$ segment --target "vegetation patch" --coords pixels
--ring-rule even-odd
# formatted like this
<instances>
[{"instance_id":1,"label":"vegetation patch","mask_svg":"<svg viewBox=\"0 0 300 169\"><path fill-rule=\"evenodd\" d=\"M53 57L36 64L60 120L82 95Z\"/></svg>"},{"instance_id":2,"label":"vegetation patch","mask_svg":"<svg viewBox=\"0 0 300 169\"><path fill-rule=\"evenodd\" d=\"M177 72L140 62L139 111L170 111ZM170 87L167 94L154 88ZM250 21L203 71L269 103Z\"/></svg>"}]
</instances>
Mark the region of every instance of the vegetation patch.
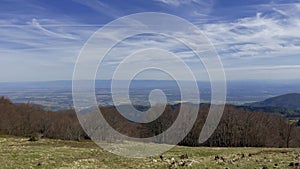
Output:
<instances>
[{"instance_id":1,"label":"vegetation patch","mask_svg":"<svg viewBox=\"0 0 300 169\"><path fill-rule=\"evenodd\" d=\"M300 148L234 148L200 147L191 147L177 146L163 154L152 157L138 159L134 158L127 158L118 156L105 151L100 148L91 141L71 141L48 139L43 138L36 142L29 142L27 138L8 136L0 136L0 160L1 168L7 169L14 168L57 168L66 169L79 168L83 169L106 168L193 168L221 169L230 168L244 168L248 169L259 168L283 168L292 169L299 165L300 159Z\"/></svg>"}]
</instances>

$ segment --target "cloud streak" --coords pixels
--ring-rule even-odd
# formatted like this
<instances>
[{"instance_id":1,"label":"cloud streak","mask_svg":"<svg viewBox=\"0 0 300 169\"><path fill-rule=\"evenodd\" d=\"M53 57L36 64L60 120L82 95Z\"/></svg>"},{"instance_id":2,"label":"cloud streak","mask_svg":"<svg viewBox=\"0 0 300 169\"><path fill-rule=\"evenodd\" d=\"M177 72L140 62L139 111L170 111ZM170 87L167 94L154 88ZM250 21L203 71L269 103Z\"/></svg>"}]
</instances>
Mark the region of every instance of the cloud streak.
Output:
<instances>
[{"instance_id":1,"label":"cloud streak","mask_svg":"<svg viewBox=\"0 0 300 169\"><path fill-rule=\"evenodd\" d=\"M118 11L111 7L107 4L103 2L102 2L99 0L90 0L86 1L78 0L72 0L75 2L79 4L83 5L92 9L97 12L104 14L107 16L112 17L110 18L115 18L115 19L121 16L122 16L119 11Z\"/></svg>"},{"instance_id":2,"label":"cloud streak","mask_svg":"<svg viewBox=\"0 0 300 169\"><path fill-rule=\"evenodd\" d=\"M211 1L197 0L154 0L168 5L176 6L177 7L181 5L195 5L195 4L203 6L211 3Z\"/></svg>"},{"instance_id":3,"label":"cloud streak","mask_svg":"<svg viewBox=\"0 0 300 169\"><path fill-rule=\"evenodd\" d=\"M281 72L277 78L289 77L292 72L294 78L298 76L300 61L298 57L300 52L300 3L286 4L261 4L246 6L238 6L235 13L221 11L219 15L215 15L214 6L217 1L191 0L153 0L141 5L129 4L133 7L128 11L124 10L122 4L112 3L105 3L99 0L84 1L74 0L72 5L77 7L73 12L55 9L60 12L56 14L47 6L40 7L33 1L34 10L27 9L18 13L10 13L3 8L0 18L0 54L1 61L0 66L2 71L14 72L12 77L5 75L0 75L0 79L10 79L14 76L18 79L18 72L12 68L17 66L19 71L28 74L28 80L43 79L43 72L35 71L41 69L46 71L48 76L54 79L71 79L74 63L81 48L89 37L98 29L104 26L108 22L121 16L125 13L131 13L151 10L175 14L191 21L203 31L215 46L228 73L228 80L232 76L237 79L247 79L248 73L253 78L269 78L259 73L264 72ZM193 52L183 48L177 41L171 39L152 36L141 36L127 39L118 45L106 58L105 72L117 65L126 55L141 49L156 47L169 50L189 64L198 73L202 75L205 71L198 62L198 58L194 56ZM157 62L158 57L140 54L133 64L152 62ZM112 32L102 37L108 40L118 39L117 35L121 29L111 28ZM77 14L80 9L88 13L89 19L83 18ZM161 60L160 64L172 62L175 70L180 71L176 66L175 61ZM197 38L188 32L182 35L183 38ZM137 24L133 21L131 26L136 28ZM47 69L41 67L46 64ZM143 9L149 5L149 9ZM22 79L26 79L25 75Z\"/></svg>"},{"instance_id":4,"label":"cloud streak","mask_svg":"<svg viewBox=\"0 0 300 169\"><path fill-rule=\"evenodd\" d=\"M229 68L225 68L226 71L236 71L251 70L273 70L288 69L300 69L300 65L278 65L276 66L259 66L245 67L241 67Z\"/></svg>"},{"instance_id":5,"label":"cloud streak","mask_svg":"<svg viewBox=\"0 0 300 169\"><path fill-rule=\"evenodd\" d=\"M299 33L300 23L300 8L293 5L292 4L287 12L273 7L273 12L265 13L257 13L256 16L242 18L234 21L208 24L205 24L202 28L215 45L218 50L223 57L246 58L269 57L276 57L299 54L300 48L300 31ZM292 15L297 12L299 15Z\"/></svg>"},{"instance_id":6,"label":"cloud streak","mask_svg":"<svg viewBox=\"0 0 300 169\"><path fill-rule=\"evenodd\" d=\"M33 18L31 22L31 25L34 26L42 31L46 34L52 36L60 38L70 39L74 40L79 39L67 33L63 34L57 33L49 30L40 25L40 24L37 19Z\"/></svg>"}]
</instances>

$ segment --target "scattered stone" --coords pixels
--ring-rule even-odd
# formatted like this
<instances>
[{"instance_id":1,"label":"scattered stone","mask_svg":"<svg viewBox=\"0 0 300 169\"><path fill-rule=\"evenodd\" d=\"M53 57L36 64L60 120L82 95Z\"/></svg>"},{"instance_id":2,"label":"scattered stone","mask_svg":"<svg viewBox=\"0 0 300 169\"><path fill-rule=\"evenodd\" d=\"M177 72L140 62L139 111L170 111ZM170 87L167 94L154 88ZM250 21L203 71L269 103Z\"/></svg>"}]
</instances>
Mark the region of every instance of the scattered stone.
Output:
<instances>
[{"instance_id":1,"label":"scattered stone","mask_svg":"<svg viewBox=\"0 0 300 169\"><path fill-rule=\"evenodd\" d=\"M186 154L184 154L180 156L180 159L187 159L188 157L188 155Z\"/></svg>"},{"instance_id":2,"label":"scattered stone","mask_svg":"<svg viewBox=\"0 0 300 169\"><path fill-rule=\"evenodd\" d=\"M188 159L187 162L188 162L192 163L196 161L192 159Z\"/></svg>"},{"instance_id":3,"label":"scattered stone","mask_svg":"<svg viewBox=\"0 0 300 169\"><path fill-rule=\"evenodd\" d=\"M180 161L182 162L179 162L180 167L181 166L185 166L186 163L184 161Z\"/></svg>"},{"instance_id":4,"label":"scattered stone","mask_svg":"<svg viewBox=\"0 0 300 169\"><path fill-rule=\"evenodd\" d=\"M158 161L155 159L151 160L156 163Z\"/></svg>"},{"instance_id":5,"label":"scattered stone","mask_svg":"<svg viewBox=\"0 0 300 169\"><path fill-rule=\"evenodd\" d=\"M294 164L295 168L293 169L300 169L300 166L298 162Z\"/></svg>"},{"instance_id":6,"label":"scattered stone","mask_svg":"<svg viewBox=\"0 0 300 169\"><path fill-rule=\"evenodd\" d=\"M31 142L35 141L39 141L43 136L43 134L39 133L35 133L31 134L28 141L33 141Z\"/></svg>"},{"instance_id":7,"label":"scattered stone","mask_svg":"<svg viewBox=\"0 0 300 169\"><path fill-rule=\"evenodd\" d=\"M176 168L177 167L177 163L173 163L169 165L169 168Z\"/></svg>"},{"instance_id":8,"label":"scattered stone","mask_svg":"<svg viewBox=\"0 0 300 169\"><path fill-rule=\"evenodd\" d=\"M225 158L221 156L220 158L224 163L226 161Z\"/></svg>"},{"instance_id":9,"label":"scattered stone","mask_svg":"<svg viewBox=\"0 0 300 169\"><path fill-rule=\"evenodd\" d=\"M289 166L293 167L291 166L294 166L294 162L290 162L289 165Z\"/></svg>"},{"instance_id":10,"label":"scattered stone","mask_svg":"<svg viewBox=\"0 0 300 169\"><path fill-rule=\"evenodd\" d=\"M160 159L163 160L164 160L164 156L162 155L160 155Z\"/></svg>"},{"instance_id":11,"label":"scattered stone","mask_svg":"<svg viewBox=\"0 0 300 169\"><path fill-rule=\"evenodd\" d=\"M215 156L214 158L215 160L219 160L221 158L219 156Z\"/></svg>"},{"instance_id":12,"label":"scattered stone","mask_svg":"<svg viewBox=\"0 0 300 169\"><path fill-rule=\"evenodd\" d=\"M238 159L232 159L232 162L234 162L238 161Z\"/></svg>"},{"instance_id":13,"label":"scattered stone","mask_svg":"<svg viewBox=\"0 0 300 169\"><path fill-rule=\"evenodd\" d=\"M193 162L195 161L190 159L186 162L188 163L187 166L190 166L188 167L192 166Z\"/></svg>"}]
</instances>

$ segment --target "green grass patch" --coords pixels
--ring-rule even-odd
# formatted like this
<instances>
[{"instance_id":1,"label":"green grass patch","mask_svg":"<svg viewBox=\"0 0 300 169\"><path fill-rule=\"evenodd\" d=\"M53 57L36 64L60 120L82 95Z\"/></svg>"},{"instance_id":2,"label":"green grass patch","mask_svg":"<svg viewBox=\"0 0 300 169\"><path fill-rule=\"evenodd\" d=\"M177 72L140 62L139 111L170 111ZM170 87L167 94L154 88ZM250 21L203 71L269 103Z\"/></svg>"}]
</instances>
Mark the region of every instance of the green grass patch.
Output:
<instances>
[{"instance_id":1,"label":"green grass patch","mask_svg":"<svg viewBox=\"0 0 300 169\"><path fill-rule=\"evenodd\" d=\"M134 158L127 158L118 156L105 151L90 141L70 141L47 139L42 139L36 142L29 142L28 138L24 138L9 136L0 136L0 168L8 169L15 168L50 168L80 168L84 169L89 168L159 168L209 168L215 169L234 168L261 168L266 165L269 168L294 168L288 166L292 162L296 163L300 161L300 149L298 148L291 149L269 148L222 148L200 147L184 147L178 146L163 154L164 160L160 159L159 155L154 157L136 159ZM188 159L179 159L182 154L188 154Z\"/></svg>"}]
</instances>

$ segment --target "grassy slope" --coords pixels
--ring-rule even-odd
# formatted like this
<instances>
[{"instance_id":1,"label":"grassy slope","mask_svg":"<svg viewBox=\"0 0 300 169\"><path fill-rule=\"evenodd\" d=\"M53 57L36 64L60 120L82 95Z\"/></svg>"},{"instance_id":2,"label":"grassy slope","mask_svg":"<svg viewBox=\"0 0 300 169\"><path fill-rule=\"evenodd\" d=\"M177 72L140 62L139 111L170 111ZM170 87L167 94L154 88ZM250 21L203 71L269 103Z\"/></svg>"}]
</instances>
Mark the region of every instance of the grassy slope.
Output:
<instances>
[{"instance_id":1,"label":"grassy slope","mask_svg":"<svg viewBox=\"0 0 300 169\"><path fill-rule=\"evenodd\" d=\"M216 169L221 168L261 168L264 166L268 166L268 168L273 168L275 164L279 164L277 168L289 168L288 166L290 162L300 162L300 149L278 149L256 148L217 148L199 147L195 148L187 147L176 147L164 154L164 155L167 160L163 161L157 156L152 158L136 159L131 159L118 156L107 152L98 147L93 143L89 141L80 142L72 141L53 140L49 139L43 139L37 142L29 142L27 138L23 138L8 136L0 136L0 168L84 168L171 168L181 168L181 167L169 164L172 157L180 163L179 155L187 153L189 157L188 163L193 161L189 168L212 168ZM214 159L216 155L224 157L226 162ZM245 158L242 158L242 154L244 154ZM249 154L253 154L250 158Z\"/></svg>"}]
</instances>

